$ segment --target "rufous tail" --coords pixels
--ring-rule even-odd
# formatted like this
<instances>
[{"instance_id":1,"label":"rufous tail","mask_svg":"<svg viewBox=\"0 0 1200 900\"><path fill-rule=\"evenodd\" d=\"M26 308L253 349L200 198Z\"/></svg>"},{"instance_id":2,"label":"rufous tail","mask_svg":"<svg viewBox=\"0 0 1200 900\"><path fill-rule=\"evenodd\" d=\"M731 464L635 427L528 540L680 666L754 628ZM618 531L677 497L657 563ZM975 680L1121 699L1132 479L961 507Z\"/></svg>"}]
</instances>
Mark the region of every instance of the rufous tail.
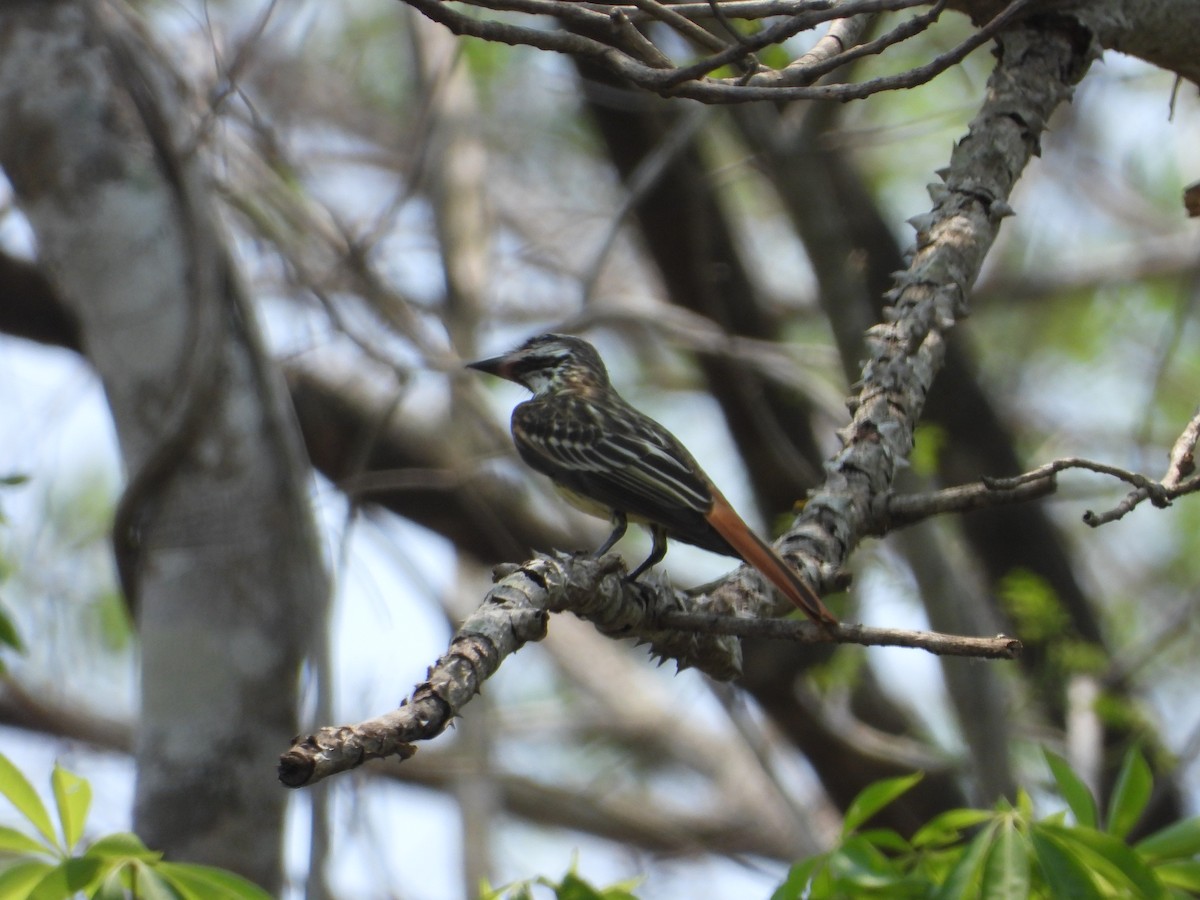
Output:
<instances>
[{"instance_id":1,"label":"rufous tail","mask_svg":"<svg viewBox=\"0 0 1200 900\"><path fill-rule=\"evenodd\" d=\"M815 592L802 581L797 574L775 551L749 528L732 507L719 493L714 492L714 506L706 517L712 526L738 554L747 563L752 566L778 589L796 606L813 620L831 625L838 625L838 620L825 606Z\"/></svg>"}]
</instances>

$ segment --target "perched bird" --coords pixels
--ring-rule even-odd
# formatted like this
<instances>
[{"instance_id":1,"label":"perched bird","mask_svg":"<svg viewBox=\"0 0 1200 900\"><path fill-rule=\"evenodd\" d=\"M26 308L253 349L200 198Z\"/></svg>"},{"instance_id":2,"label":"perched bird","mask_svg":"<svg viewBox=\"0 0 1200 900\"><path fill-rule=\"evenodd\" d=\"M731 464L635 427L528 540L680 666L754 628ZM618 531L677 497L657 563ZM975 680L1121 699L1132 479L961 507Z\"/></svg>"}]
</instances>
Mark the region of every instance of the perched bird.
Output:
<instances>
[{"instance_id":1,"label":"perched bird","mask_svg":"<svg viewBox=\"0 0 1200 900\"><path fill-rule=\"evenodd\" d=\"M534 397L515 406L510 423L518 453L528 465L548 476L569 502L586 513L610 519L614 529L595 555L602 556L624 535L629 520L648 526L654 542L650 556L629 575L632 580L664 558L669 537L748 562L813 620L835 625L838 620L780 556L748 527L682 444L665 428L624 401L612 387L605 366L592 344L573 336L551 333L533 337L512 353L472 363L468 367L507 379L532 390Z\"/></svg>"}]
</instances>

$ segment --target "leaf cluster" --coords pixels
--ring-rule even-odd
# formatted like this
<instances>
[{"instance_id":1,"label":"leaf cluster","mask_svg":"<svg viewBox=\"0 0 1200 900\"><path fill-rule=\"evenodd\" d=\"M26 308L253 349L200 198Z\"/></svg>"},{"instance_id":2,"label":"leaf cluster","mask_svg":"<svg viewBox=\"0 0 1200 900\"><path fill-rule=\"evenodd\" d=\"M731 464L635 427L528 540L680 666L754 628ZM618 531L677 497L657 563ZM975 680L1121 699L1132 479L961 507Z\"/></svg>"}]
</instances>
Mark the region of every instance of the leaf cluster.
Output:
<instances>
[{"instance_id":1,"label":"leaf cluster","mask_svg":"<svg viewBox=\"0 0 1200 900\"><path fill-rule=\"evenodd\" d=\"M480 893L481 900L533 900L535 887L543 887L552 892L555 900L638 900L633 892L638 879L618 883L605 888L596 888L578 875L573 868L558 883L543 876L492 889L486 883Z\"/></svg>"},{"instance_id":2,"label":"leaf cluster","mask_svg":"<svg viewBox=\"0 0 1200 900\"><path fill-rule=\"evenodd\" d=\"M908 840L891 829L859 829L868 820L915 785L922 778L919 774L879 781L862 791L847 810L839 843L830 852L796 863L772 900L787 900L853 897L924 898L955 900L962 898L1175 898L1200 896L1200 817L1178 822L1132 844L1126 840L1150 801L1153 786L1150 767L1136 746L1127 754L1103 818L1089 789L1062 758L1046 750L1045 756L1058 789L1069 809L1036 819L1030 795L1020 790L1015 805L1002 800L993 810L954 809L937 816Z\"/></svg>"},{"instance_id":3,"label":"leaf cluster","mask_svg":"<svg viewBox=\"0 0 1200 900\"><path fill-rule=\"evenodd\" d=\"M82 894L91 900L123 900L132 896L145 900L269 900L269 894L233 873L207 866L164 861L160 852L150 850L133 833L114 833L89 842L84 841L85 826L91 803L91 788L88 781L56 764L50 779L57 821L27 779L7 757L0 753L0 792L29 824L26 830L0 825L0 897L10 900L65 900Z\"/></svg>"}]
</instances>

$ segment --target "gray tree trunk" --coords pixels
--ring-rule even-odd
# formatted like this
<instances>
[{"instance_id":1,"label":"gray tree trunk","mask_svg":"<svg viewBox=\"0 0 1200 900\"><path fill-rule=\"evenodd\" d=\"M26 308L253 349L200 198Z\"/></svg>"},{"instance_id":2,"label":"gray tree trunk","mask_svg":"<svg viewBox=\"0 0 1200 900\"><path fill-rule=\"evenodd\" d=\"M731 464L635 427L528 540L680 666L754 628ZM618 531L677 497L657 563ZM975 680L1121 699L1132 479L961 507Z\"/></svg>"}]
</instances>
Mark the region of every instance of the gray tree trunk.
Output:
<instances>
[{"instance_id":1,"label":"gray tree trunk","mask_svg":"<svg viewBox=\"0 0 1200 900\"><path fill-rule=\"evenodd\" d=\"M307 471L280 383L265 358L205 190L179 87L136 27L105 3L4 3L0 9L0 159L36 236L40 262L81 323L84 348L105 386L130 480L114 539L126 592L136 594L142 649L142 707L138 738L135 828L148 844L172 856L232 868L275 893L280 888L285 793L274 776L278 752L296 732L297 676L329 589L306 491Z\"/></svg>"}]
</instances>

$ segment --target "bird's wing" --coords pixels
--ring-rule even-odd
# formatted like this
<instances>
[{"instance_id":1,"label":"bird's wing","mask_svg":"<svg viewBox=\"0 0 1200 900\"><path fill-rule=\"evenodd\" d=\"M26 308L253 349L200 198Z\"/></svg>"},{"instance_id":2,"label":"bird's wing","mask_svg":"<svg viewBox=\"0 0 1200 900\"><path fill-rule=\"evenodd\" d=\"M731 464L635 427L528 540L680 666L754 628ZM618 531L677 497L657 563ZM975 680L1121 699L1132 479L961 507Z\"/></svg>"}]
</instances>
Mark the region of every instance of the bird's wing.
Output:
<instances>
[{"instance_id":1,"label":"bird's wing","mask_svg":"<svg viewBox=\"0 0 1200 900\"><path fill-rule=\"evenodd\" d=\"M519 405L513 413L512 427L516 444L526 462L562 485L631 516L664 525L687 540L686 532L704 528L703 518L714 503L710 481L680 443L668 431L627 404L598 403L586 398L556 398L552 402L535 400Z\"/></svg>"}]
</instances>

